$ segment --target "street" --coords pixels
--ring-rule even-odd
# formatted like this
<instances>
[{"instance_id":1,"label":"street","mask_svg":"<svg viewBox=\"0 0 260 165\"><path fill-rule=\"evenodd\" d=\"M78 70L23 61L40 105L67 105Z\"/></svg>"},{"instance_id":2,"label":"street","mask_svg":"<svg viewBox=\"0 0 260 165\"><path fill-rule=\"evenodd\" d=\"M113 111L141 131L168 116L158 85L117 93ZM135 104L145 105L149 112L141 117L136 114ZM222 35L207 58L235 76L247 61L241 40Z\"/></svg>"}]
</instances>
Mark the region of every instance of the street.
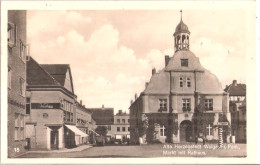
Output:
<instances>
[{"instance_id":1,"label":"street","mask_svg":"<svg viewBox=\"0 0 260 165\"><path fill-rule=\"evenodd\" d=\"M94 146L85 150L76 152L56 153L28 153L20 156L19 158L91 158L104 157L108 158L110 157L114 158L119 157L137 157L141 158L158 157L246 157L246 144L224 144L224 148L220 149L217 148L217 144L207 144L203 146L202 144L185 143L183 144L158 144L140 145L108 146Z\"/></svg>"}]
</instances>

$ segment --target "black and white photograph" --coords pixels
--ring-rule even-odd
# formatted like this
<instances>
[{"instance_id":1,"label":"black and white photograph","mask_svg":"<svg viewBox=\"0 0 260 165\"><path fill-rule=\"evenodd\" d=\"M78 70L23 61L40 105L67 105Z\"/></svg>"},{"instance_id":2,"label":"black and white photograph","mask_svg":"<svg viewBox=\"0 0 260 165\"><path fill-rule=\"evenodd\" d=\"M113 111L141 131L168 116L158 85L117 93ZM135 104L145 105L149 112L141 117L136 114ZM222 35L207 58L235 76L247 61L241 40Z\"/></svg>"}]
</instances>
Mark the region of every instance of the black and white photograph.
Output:
<instances>
[{"instance_id":1,"label":"black and white photograph","mask_svg":"<svg viewBox=\"0 0 260 165\"><path fill-rule=\"evenodd\" d=\"M78 163L77 158L82 163L111 163L117 160L121 163L193 163L188 160L195 160L193 164L205 162L218 163L256 163L257 110L256 105L256 11L255 1L205 2L198 1L198 5L194 7L194 2L141 1L141 2L114 1L88 2L54 2L28 2L21 6L22 2L4 1L1 4L1 162L17 164L32 160L36 163L38 159L48 163ZM134 161L137 157L141 161Z\"/></svg>"}]
</instances>

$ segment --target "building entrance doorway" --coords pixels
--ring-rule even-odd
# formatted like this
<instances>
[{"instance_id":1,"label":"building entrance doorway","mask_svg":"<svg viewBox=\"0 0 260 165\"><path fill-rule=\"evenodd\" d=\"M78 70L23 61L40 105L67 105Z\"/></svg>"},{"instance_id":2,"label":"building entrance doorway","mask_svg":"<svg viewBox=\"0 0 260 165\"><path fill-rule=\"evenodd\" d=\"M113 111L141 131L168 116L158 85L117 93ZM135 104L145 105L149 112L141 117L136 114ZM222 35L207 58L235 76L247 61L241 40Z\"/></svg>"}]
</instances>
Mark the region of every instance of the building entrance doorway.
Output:
<instances>
[{"instance_id":1,"label":"building entrance doorway","mask_svg":"<svg viewBox=\"0 0 260 165\"><path fill-rule=\"evenodd\" d=\"M54 129L55 130L52 130L50 135L51 137L51 149L53 150L58 149L58 142L59 144L58 137L58 130Z\"/></svg>"},{"instance_id":2,"label":"building entrance doorway","mask_svg":"<svg viewBox=\"0 0 260 165\"><path fill-rule=\"evenodd\" d=\"M181 122L180 127L180 142L188 142L192 141L192 125L191 121L187 120L185 120Z\"/></svg>"}]
</instances>

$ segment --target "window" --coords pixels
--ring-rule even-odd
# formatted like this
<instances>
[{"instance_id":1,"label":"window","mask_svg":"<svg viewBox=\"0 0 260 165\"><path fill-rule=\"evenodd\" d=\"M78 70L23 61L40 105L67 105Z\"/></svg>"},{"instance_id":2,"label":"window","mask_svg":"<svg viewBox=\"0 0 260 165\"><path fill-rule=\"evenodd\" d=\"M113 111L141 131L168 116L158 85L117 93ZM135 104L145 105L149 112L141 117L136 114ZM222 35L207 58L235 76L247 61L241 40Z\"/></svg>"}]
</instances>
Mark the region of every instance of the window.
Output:
<instances>
[{"instance_id":1,"label":"window","mask_svg":"<svg viewBox=\"0 0 260 165\"><path fill-rule=\"evenodd\" d=\"M120 127L117 127L117 132L120 132Z\"/></svg>"},{"instance_id":2,"label":"window","mask_svg":"<svg viewBox=\"0 0 260 165\"><path fill-rule=\"evenodd\" d=\"M166 130L166 128L164 126L164 125L160 127L160 136L165 136Z\"/></svg>"},{"instance_id":3,"label":"window","mask_svg":"<svg viewBox=\"0 0 260 165\"><path fill-rule=\"evenodd\" d=\"M125 123L125 119L122 119L122 123Z\"/></svg>"},{"instance_id":4,"label":"window","mask_svg":"<svg viewBox=\"0 0 260 165\"><path fill-rule=\"evenodd\" d=\"M17 36L16 38L17 30L16 26L12 23L8 23L8 37L7 35L8 39L7 37L8 45L9 47L13 47L17 45L16 44Z\"/></svg>"},{"instance_id":5,"label":"window","mask_svg":"<svg viewBox=\"0 0 260 165\"><path fill-rule=\"evenodd\" d=\"M26 44L25 46L21 40L20 43L20 57L24 62L26 59Z\"/></svg>"},{"instance_id":6,"label":"window","mask_svg":"<svg viewBox=\"0 0 260 165\"><path fill-rule=\"evenodd\" d=\"M181 66L186 67L188 67L188 59L181 59Z\"/></svg>"},{"instance_id":7,"label":"window","mask_svg":"<svg viewBox=\"0 0 260 165\"><path fill-rule=\"evenodd\" d=\"M70 122L70 112L66 112L66 121L69 122Z\"/></svg>"},{"instance_id":8,"label":"window","mask_svg":"<svg viewBox=\"0 0 260 165\"><path fill-rule=\"evenodd\" d=\"M117 123L120 123L120 119L117 119Z\"/></svg>"},{"instance_id":9,"label":"window","mask_svg":"<svg viewBox=\"0 0 260 165\"><path fill-rule=\"evenodd\" d=\"M30 98L27 97L26 100L26 114L30 114L31 105L30 104Z\"/></svg>"},{"instance_id":10,"label":"window","mask_svg":"<svg viewBox=\"0 0 260 165\"><path fill-rule=\"evenodd\" d=\"M183 87L183 78L181 76L179 80L180 84L180 87Z\"/></svg>"},{"instance_id":11,"label":"window","mask_svg":"<svg viewBox=\"0 0 260 165\"><path fill-rule=\"evenodd\" d=\"M73 122L73 113L70 113L70 122Z\"/></svg>"},{"instance_id":12,"label":"window","mask_svg":"<svg viewBox=\"0 0 260 165\"><path fill-rule=\"evenodd\" d=\"M191 78L189 77L186 78L187 86L187 87L191 87Z\"/></svg>"},{"instance_id":13,"label":"window","mask_svg":"<svg viewBox=\"0 0 260 165\"><path fill-rule=\"evenodd\" d=\"M63 116L64 114L63 119L65 122L66 120L66 113L67 112L63 111Z\"/></svg>"},{"instance_id":14,"label":"window","mask_svg":"<svg viewBox=\"0 0 260 165\"><path fill-rule=\"evenodd\" d=\"M190 105L190 99L182 99L183 107L183 111L190 111L191 110Z\"/></svg>"},{"instance_id":15,"label":"window","mask_svg":"<svg viewBox=\"0 0 260 165\"><path fill-rule=\"evenodd\" d=\"M167 99L159 99L159 103L160 105L159 104L160 108L159 110L162 111L167 111Z\"/></svg>"},{"instance_id":16,"label":"window","mask_svg":"<svg viewBox=\"0 0 260 165\"><path fill-rule=\"evenodd\" d=\"M130 123L130 119L128 119L128 123Z\"/></svg>"},{"instance_id":17,"label":"window","mask_svg":"<svg viewBox=\"0 0 260 165\"><path fill-rule=\"evenodd\" d=\"M20 115L20 140L23 140L24 138L24 115Z\"/></svg>"},{"instance_id":18,"label":"window","mask_svg":"<svg viewBox=\"0 0 260 165\"><path fill-rule=\"evenodd\" d=\"M206 135L211 136L213 136L213 126L212 128L213 124L208 124L210 125L206 126Z\"/></svg>"},{"instance_id":19,"label":"window","mask_svg":"<svg viewBox=\"0 0 260 165\"><path fill-rule=\"evenodd\" d=\"M17 113L15 113L15 127L19 127L19 114Z\"/></svg>"},{"instance_id":20,"label":"window","mask_svg":"<svg viewBox=\"0 0 260 165\"><path fill-rule=\"evenodd\" d=\"M205 106L207 110L213 110L213 99L205 99Z\"/></svg>"},{"instance_id":21,"label":"window","mask_svg":"<svg viewBox=\"0 0 260 165\"><path fill-rule=\"evenodd\" d=\"M122 126L122 131L125 132L126 131L124 126L123 128Z\"/></svg>"},{"instance_id":22,"label":"window","mask_svg":"<svg viewBox=\"0 0 260 165\"><path fill-rule=\"evenodd\" d=\"M111 132L111 126L110 125L107 127L109 132L110 130Z\"/></svg>"},{"instance_id":23,"label":"window","mask_svg":"<svg viewBox=\"0 0 260 165\"><path fill-rule=\"evenodd\" d=\"M25 80L22 78L20 78L20 89L19 93L23 96L25 96Z\"/></svg>"},{"instance_id":24,"label":"window","mask_svg":"<svg viewBox=\"0 0 260 165\"><path fill-rule=\"evenodd\" d=\"M130 127L128 127L128 131L130 131Z\"/></svg>"},{"instance_id":25,"label":"window","mask_svg":"<svg viewBox=\"0 0 260 165\"><path fill-rule=\"evenodd\" d=\"M8 65L8 89L11 89L11 78L12 72L10 67Z\"/></svg>"},{"instance_id":26,"label":"window","mask_svg":"<svg viewBox=\"0 0 260 165\"><path fill-rule=\"evenodd\" d=\"M24 133L24 115L17 113L15 113L15 129L14 136L14 140L24 140L24 136L25 138Z\"/></svg>"}]
</instances>

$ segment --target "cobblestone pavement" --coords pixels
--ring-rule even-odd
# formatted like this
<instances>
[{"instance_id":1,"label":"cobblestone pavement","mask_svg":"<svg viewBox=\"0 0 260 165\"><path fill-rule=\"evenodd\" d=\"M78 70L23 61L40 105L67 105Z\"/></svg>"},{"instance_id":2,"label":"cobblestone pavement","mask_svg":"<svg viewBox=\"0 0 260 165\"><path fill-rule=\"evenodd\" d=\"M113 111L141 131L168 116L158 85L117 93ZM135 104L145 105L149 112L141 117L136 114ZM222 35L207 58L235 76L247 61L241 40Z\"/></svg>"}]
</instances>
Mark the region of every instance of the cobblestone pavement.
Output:
<instances>
[{"instance_id":1,"label":"cobblestone pavement","mask_svg":"<svg viewBox=\"0 0 260 165\"><path fill-rule=\"evenodd\" d=\"M224 148L218 150L217 144L207 144L203 146L201 143L196 145L192 143L184 143L182 144L156 144L140 145L110 146L106 146L100 147L96 146L79 151L63 152L55 152L33 153L33 152L22 155L20 158L82 158L111 157L138 157L142 158L149 157L246 157L246 144L224 144Z\"/></svg>"}]
</instances>

